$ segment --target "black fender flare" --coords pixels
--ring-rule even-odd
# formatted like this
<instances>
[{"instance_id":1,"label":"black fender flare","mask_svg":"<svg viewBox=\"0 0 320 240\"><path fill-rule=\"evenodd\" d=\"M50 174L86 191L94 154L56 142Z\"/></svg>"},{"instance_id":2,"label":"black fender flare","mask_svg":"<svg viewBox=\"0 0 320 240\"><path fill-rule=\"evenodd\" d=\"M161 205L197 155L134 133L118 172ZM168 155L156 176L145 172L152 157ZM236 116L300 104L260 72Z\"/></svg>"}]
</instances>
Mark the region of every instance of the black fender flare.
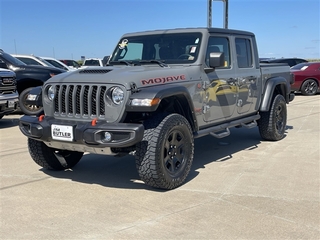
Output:
<instances>
[{"instance_id":1,"label":"black fender flare","mask_svg":"<svg viewBox=\"0 0 320 240\"><path fill-rule=\"evenodd\" d=\"M175 96L182 95L186 98L191 109L192 111L193 107L193 103L191 98L189 92L186 87L179 85L181 86L172 86L168 85L164 86L160 86L155 86L148 88L141 88L138 92L134 92L130 97L128 102L127 103L126 107L126 111L131 112L152 112L156 111L161 102L162 99L169 97ZM159 101L155 104L151 106L135 106L131 105L131 103L133 99L159 99Z\"/></svg>"},{"instance_id":2,"label":"black fender flare","mask_svg":"<svg viewBox=\"0 0 320 240\"><path fill-rule=\"evenodd\" d=\"M286 79L282 77L276 77L268 79L265 85L265 89L260 107L260 111L269 111L270 107L273 97L276 88L278 90L281 95L283 95L287 102L288 104L288 97L287 84L288 84Z\"/></svg>"},{"instance_id":3,"label":"black fender flare","mask_svg":"<svg viewBox=\"0 0 320 240\"><path fill-rule=\"evenodd\" d=\"M183 86L179 85L172 86L171 84L165 85L155 86L144 88L139 89L139 91L132 93L126 105L126 112L153 112L157 111L157 110L160 105L162 100L166 98L173 97L181 97L187 100L187 104L189 109L185 109L192 115L189 116L190 124L194 126L196 117L195 114L193 102L191 98L190 94L187 88ZM131 105L133 99L157 99L154 105L150 106L137 106Z\"/></svg>"}]
</instances>

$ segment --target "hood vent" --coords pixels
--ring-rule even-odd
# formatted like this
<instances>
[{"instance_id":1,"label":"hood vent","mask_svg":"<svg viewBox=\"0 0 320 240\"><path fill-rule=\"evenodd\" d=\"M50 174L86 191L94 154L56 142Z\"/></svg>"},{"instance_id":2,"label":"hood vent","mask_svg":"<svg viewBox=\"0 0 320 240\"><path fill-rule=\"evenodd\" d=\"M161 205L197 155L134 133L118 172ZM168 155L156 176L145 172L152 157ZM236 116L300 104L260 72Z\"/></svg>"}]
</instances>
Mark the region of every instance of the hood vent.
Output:
<instances>
[{"instance_id":1,"label":"hood vent","mask_svg":"<svg viewBox=\"0 0 320 240\"><path fill-rule=\"evenodd\" d=\"M103 74L107 73L111 71L110 69L85 69L78 72L81 74Z\"/></svg>"}]
</instances>

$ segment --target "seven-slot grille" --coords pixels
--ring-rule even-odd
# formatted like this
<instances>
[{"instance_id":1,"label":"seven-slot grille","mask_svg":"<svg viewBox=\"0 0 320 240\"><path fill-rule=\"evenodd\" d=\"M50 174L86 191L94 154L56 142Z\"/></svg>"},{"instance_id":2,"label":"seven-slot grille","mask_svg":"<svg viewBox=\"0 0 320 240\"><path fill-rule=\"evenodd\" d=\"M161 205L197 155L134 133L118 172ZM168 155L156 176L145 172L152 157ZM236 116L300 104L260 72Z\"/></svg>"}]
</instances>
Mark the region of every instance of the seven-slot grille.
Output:
<instances>
[{"instance_id":1,"label":"seven-slot grille","mask_svg":"<svg viewBox=\"0 0 320 240\"><path fill-rule=\"evenodd\" d=\"M104 118L105 116L105 99L106 88L105 86L87 85L56 85L55 88L56 93L54 101L55 109L55 114L59 114L61 116L74 116L87 118L91 118L95 117Z\"/></svg>"}]
</instances>

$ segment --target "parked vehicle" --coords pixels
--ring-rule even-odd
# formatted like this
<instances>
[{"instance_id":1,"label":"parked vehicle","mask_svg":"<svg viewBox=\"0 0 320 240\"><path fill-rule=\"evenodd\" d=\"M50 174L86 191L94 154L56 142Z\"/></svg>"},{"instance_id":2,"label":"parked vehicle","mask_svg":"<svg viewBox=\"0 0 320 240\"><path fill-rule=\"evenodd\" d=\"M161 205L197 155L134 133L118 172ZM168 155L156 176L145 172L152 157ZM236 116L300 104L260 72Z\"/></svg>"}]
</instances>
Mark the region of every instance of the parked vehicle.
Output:
<instances>
[{"instance_id":1,"label":"parked vehicle","mask_svg":"<svg viewBox=\"0 0 320 240\"><path fill-rule=\"evenodd\" d=\"M40 57L43 59L48 62L55 67L68 71L75 70L75 68L67 66L67 65L60 61L54 58L48 57Z\"/></svg>"},{"instance_id":2,"label":"parked vehicle","mask_svg":"<svg viewBox=\"0 0 320 240\"><path fill-rule=\"evenodd\" d=\"M37 114L42 111L41 107L35 105L31 105L26 102L26 98L30 91L33 87L42 86L45 81L54 76L61 73L65 72L64 70L53 67L48 67L37 65L28 65L16 58L7 53L0 49L0 68L3 68L11 70L15 72L16 76L17 85L17 89L19 94L19 107L24 114L30 115Z\"/></svg>"},{"instance_id":3,"label":"parked vehicle","mask_svg":"<svg viewBox=\"0 0 320 240\"><path fill-rule=\"evenodd\" d=\"M68 66L72 68L77 69L81 67L81 65L77 62L74 60L59 60Z\"/></svg>"},{"instance_id":4,"label":"parked vehicle","mask_svg":"<svg viewBox=\"0 0 320 240\"><path fill-rule=\"evenodd\" d=\"M123 35L110 57L107 67L89 67L51 78L42 88L35 88L30 93L30 99L38 99L33 103L43 106L43 112L39 117L23 116L20 120L20 130L28 139L28 147L31 156L36 163L46 169L61 170L74 167L80 160L85 152L118 156L129 154L135 155L137 170L141 179L147 184L155 188L170 189L176 188L184 183L192 166L194 151L194 138L210 135L219 138L228 136L232 127L252 128L258 126L261 137L266 140L275 141L281 140L285 135L287 116L287 104L295 98L290 88L292 81L289 65L283 64L265 64L260 67L255 35L250 32L229 29L207 28L188 28L184 29L173 29L134 33Z\"/></svg>"},{"instance_id":5,"label":"parked vehicle","mask_svg":"<svg viewBox=\"0 0 320 240\"><path fill-rule=\"evenodd\" d=\"M90 59L85 59L82 66L98 66L102 67L106 65L103 64L103 59L95 58L88 58Z\"/></svg>"},{"instance_id":6,"label":"parked vehicle","mask_svg":"<svg viewBox=\"0 0 320 240\"><path fill-rule=\"evenodd\" d=\"M301 63L294 66L290 69L292 74L294 74L294 78L295 80L291 87L292 91L302 92L301 93L301 94L306 95L314 95L318 92L320 91L320 62L308 62L304 63Z\"/></svg>"},{"instance_id":7,"label":"parked vehicle","mask_svg":"<svg viewBox=\"0 0 320 240\"><path fill-rule=\"evenodd\" d=\"M7 69L0 68L0 119L2 119L4 115L7 115L17 110L18 104L18 98L19 100L18 92L16 86L16 76L14 72Z\"/></svg>"},{"instance_id":8,"label":"parked vehicle","mask_svg":"<svg viewBox=\"0 0 320 240\"><path fill-rule=\"evenodd\" d=\"M260 63L285 63L289 65L291 67L300 63L307 62L308 62L307 60L300 58L281 58L277 59L268 59L260 60Z\"/></svg>"},{"instance_id":9,"label":"parked vehicle","mask_svg":"<svg viewBox=\"0 0 320 240\"><path fill-rule=\"evenodd\" d=\"M49 67L55 67L55 66L40 57L32 55L24 55L12 54L10 55L18 59L28 65L37 65Z\"/></svg>"}]
</instances>

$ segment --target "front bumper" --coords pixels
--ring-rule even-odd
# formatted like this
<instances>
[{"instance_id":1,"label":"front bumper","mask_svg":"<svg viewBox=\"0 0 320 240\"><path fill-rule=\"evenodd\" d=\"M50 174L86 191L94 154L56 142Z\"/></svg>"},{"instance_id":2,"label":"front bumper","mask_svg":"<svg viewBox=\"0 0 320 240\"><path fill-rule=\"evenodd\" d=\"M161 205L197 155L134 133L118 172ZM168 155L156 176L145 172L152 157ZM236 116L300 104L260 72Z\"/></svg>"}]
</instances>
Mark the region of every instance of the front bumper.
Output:
<instances>
[{"instance_id":1,"label":"front bumper","mask_svg":"<svg viewBox=\"0 0 320 240\"><path fill-rule=\"evenodd\" d=\"M43 117L45 118L30 116L22 116L19 121L19 127L22 133L29 138L45 142L48 146L51 141L53 146L60 146L56 143L62 143L65 149L71 148L68 150L73 150L76 145L82 145L90 148L105 148L109 147L118 148L130 147L141 141L143 137L144 129L143 125L141 124L118 123L110 124L103 121L92 124L92 122L82 122L76 121L58 120L52 117ZM71 138L63 140L57 139L59 140L53 139L53 131L57 131L56 130L57 126L63 128L67 126L70 130ZM109 132L112 138L108 141L104 140L105 132ZM53 124L56 128L52 129Z\"/></svg>"}]
</instances>

